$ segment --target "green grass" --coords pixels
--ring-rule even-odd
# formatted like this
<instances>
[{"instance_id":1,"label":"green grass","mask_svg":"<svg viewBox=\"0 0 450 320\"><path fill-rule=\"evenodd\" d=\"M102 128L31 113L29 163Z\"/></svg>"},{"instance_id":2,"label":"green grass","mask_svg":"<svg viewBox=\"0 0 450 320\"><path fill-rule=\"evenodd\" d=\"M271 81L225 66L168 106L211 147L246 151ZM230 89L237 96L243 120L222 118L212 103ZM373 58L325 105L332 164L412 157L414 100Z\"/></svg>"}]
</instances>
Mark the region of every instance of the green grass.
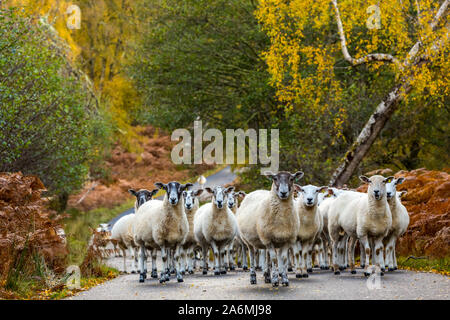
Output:
<instances>
[{"instance_id":1,"label":"green grass","mask_svg":"<svg viewBox=\"0 0 450 320\"><path fill-rule=\"evenodd\" d=\"M104 223L115 217L119 214L133 207L134 205L134 200L130 198L130 200L122 204L111 209L105 208L100 208L85 212L74 209L67 210L70 217L64 220L65 230L67 237L69 253L69 264L80 265L82 262L86 253L89 240L92 234L91 229L97 228L100 223Z\"/></svg>"},{"instance_id":2,"label":"green grass","mask_svg":"<svg viewBox=\"0 0 450 320\"><path fill-rule=\"evenodd\" d=\"M441 274L450 275L450 257L446 257L439 259L414 259L406 257L397 257L397 261L399 268L411 270L432 272L441 273Z\"/></svg>"}]
</instances>

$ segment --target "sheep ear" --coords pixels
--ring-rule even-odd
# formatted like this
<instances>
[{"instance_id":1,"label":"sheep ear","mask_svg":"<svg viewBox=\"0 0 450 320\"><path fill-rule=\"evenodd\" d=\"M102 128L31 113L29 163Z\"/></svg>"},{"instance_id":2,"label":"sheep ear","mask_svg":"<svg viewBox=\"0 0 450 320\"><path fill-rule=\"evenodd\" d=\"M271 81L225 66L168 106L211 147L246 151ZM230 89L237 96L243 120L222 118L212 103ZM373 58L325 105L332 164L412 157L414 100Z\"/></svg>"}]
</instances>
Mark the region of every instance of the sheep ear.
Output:
<instances>
[{"instance_id":1,"label":"sheep ear","mask_svg":"<svg viewBox=\"0 0 450 320\"><path fill-rule=\"evenodd\" d=\"M180 190L184 190L188 189L188 188L193 186L193 185L192 183L188 183L180 186Z\"/></svg>"},{"instance_id":2,"label":"sheep ear","mask_svg":"<svg viewBox=\"0 0 450 320\"><path fill-rule=\"evenodd\" d=\"M333 189L332 188L328 188L327 192L328 190L328 195L331 196L335 194Z\"/></svg>"},{"instance_id":3,"label":"sheep ear","mask_svg":"<svg viewBox=\"0 0 450 320\"><path fill-rule=\"evenodd\" d=\"M398 185L403 183L405 179L406 178L401 177L401 178L396 179L395 185Z\"/></svg>"},{"instance_id":4,"label":"sheep ear","mask_svg":"<svg viewBox=\"0 0 450 320\"><path fill-rule=\"evenodd\" d=\"M294 181L300 179L304 176L304 173L301 171L300 171L296 172L296 173L292 175L294 179Z\"/></svg>"},{"instance_id":5,"label":"sheep ear","mask_svg":"<svg viewBox=\"0 0 450 320\"><path fill-rule=\"evenodd\" d=\"M329 187L327 186L323 186L319 188L318 192L321 193L328 190Z\"/></svg>"},{"instance_id":6,"label":"sheep ear","mask_svg":"<svg viewBox=\"0 0 450 320\"><path fill-rule=\"evenodd\" d=\"M161 189L155 189L150 192L151 197L155 196L159 191Z\"/></svg>"},{"instance_id":7,"label":"sheep ear","mask_svg":"<svg viewBox=\"0 0 450 320\"><path fill-rule=\"evenodd\" d=\"M303 190L301 186L297 184L294 184L294 189L298 192L302 192Z\"/></svg>"},{"instance_id":8,"label":"sheep ear","mask_svg":"<svg viewBox=\"0 0 450 320\"><path fill-rule=\"evenodd\" d=\"M209 193L213 194L214 192L213 191L210 187L207 187L203 189Z\"/></svg>"},{"instance_id":9,"label":"sheep ear","mask_svg":"<svg viewBox=\"0 0 450 320\"><path fill-rule=\"evenodd\" d=\"M366 183L370 183L370 179L367 177L363 175L359 177L361 181Z\"/></svg>"},{"instance_id":10,"label":"sheep ear","mask_svg":"<svg viewBox=\"0 0 450 320\"><path fill-rule=\"evenodd\" d=\"M198 196L199 196L203 193L204 189L199 189L197 190L192 194L197 197Z\"/></svg>"},{"instance_id":11,"label":"sheep ear","mask_svg":"<svg viewBox=\"0 0 450 320\"><path fill-rule=\"evenodd\" d=\"M244 191L239 191L238 194L239 197L244 198L245 198L246 194Z\"/></svg>"},{"instance_id":12,"label":"sheep ear","mask_svg":"<svg viewBox=\"0 0 450 320\"><path fill-rule=\"evenodd\" d=\"M137 196L137 192L135 190L131 189L128 190L128 191L131 195L136 196Z\"/></svg>"},{"instance_id":13,"label":"sheep ear","mask_svg":"<svg viewBox=\"0 0 450 320\"><path fill-rule=\"evenodd\" d=\"M401 198L408 193L406 192L408 191L403 190L403 191L398 192L399 196L399 198Z\"/></svg>"},{"instance_id":14,"label":"sheep ear","mask_svg":"<svg viewBox=\"0 0 450 320\"><path fill-rule=\"evenodd\" d=\"M225 191L224 193L227 194L233 191L234 191L235 187L231 186L233 187L228 187Z\"/></svg>"},{"instance_id":15,"label":"sheep ear","mask_svg":"<svg viewBox=\"0 0 450 320\"><path fill-rule=\"evenodd\" d=\"M167 185L163 183L159 182L158 182L154 184L158 189L162 189L167 190Z\"/></svg>"},{"instance_id":16,"label":"sheep ear","mask_svg":"<svg viewBox=\"0 0 450 320\"><path fill-rule=\"evenodd\" d=\"M395 181L395 177L391 176L389 177L383 180L385 181L382 181L386 184L387 183L389 183L393 181L394 179Z\"/></svg>"}]
</instances>

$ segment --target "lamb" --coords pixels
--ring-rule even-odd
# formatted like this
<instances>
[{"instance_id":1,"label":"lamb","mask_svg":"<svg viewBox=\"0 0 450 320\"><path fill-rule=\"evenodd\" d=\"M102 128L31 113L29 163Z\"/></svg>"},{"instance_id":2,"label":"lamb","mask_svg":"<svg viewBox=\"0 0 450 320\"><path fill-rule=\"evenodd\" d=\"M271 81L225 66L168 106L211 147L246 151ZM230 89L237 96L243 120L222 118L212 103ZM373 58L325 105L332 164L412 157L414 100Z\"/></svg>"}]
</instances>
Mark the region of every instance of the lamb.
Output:
<instances>
[{"instance_id":1,"label":"lamb","mask_svg":"<svg viewBox=\"0 0 450 320\"><path fill-rule=\"evenodd\" d=\"M274 174L266 171L265 175L272 180L272 187L270 191L264 190L259 190L252 192L246 196L237 212L237 219L241 238L248 248L250 255L251 270L250 275L250 284L256 284L255 258L255 251L259 249L265 249L271 260L272 276L270 278L270 264L266 262L264 273L266 283L272 283L272 286L278 286L279 282L279 275L281 275L283 285L288 287L289 283L287 275L288 250L296 241L299 228L299 220L298 215L294 206L293 193L293 185L295 180L300 178L304 175L302 171L294 174L287 172L281 172Z\"/></svg>"},{"instance_id":2,"label":"lamb","mask_svg":"<svg viewBox=\"0 0 450 320\"><path fill-rule=\"evenodd\" d=\"M392 224L392 219L390 209L387 203L386 192L386 185L393 177L385 178L378 175L374 175L370 179L364 176L359 177L363 181L369 183L368 194L362 194L346 192L339 196L334 202L328 215L328 223L330 236L333 242L333 262L335 274L339 274L338 257L337 255L339 243L344 241L344 246L339 248L342 256L344 252L345 243L349 237L359 240L364 249L366 264L364 268L364 275L369 275L368 269L371 250L375 253L373 263L380 267L381 273L384 273L383 245L382 240L387 234ZM350 262L351 273L355 273L354 257L353 253ZM341 269L346 268L341 263Z\"/></svg>"},{"instance_id":3,"label":"lamb","mask_svg":"<svg viewBox=\"0 0 450 320\"><path fill-rule=\"evenodd\" d=\"M134 242L133 237L133 233L132 227L135 216L134 212L121 218L115 223L111 231L111 239L116 241L119 247L123 251L123 256L124 272L127 273L126 256L127 250L129 250L132 258L132 268L131 273L136 273L138 253L138 248ZM130 188L129 193L136 197L135 206L135 212L137 212L140 206L142 206L145 202L150 201L155 194L160 190L158 189L151 191L143 189L136 191Z\"/></svg>"},{"instance_id":4,"label":"lamb","mask_svg":"<svg viewBox=\"0 0 450 320\"><path fill-rule=\"evenodd\" d=\"M296 259L297 278L308 277L308 272L312 272L312 251L315 241L318 239L323 228L323 220L318 208L318 195L323 191L328 189L328 187L318 187L311 185L304 186L294 185L299 194L298 198L294 200L296 211L299 217L299 229L296 244L293 246ZM300 268L300 253L302 258L302 263Z\"/></svg>"},{"instance_id":5,"label":"lamb","mask_svg":"<svg viewBox=\"0 0 450 320\"><path fill-rule=\"evenodd\" d=\"M242 253L242 259L244 263L244 271L246 264L246 253L245 246L240 238L238 233L235 238L226 249L227 257L227 261L225 264L225 268L231 270L235 270L233 262L233 254L236 252L234 251ZM231 190L227 197L227 204L229 209L235 214L236 214L239 202L239 198L245 199L246 193L242 191L236 192ZM234 250L236 249L242 249L240 250Z\"/></svg>"},{"instance_id":6,"label":"lamb","mask_svg":"<svg viewBox=\"0 0 450 320\"><path fill-rule=\"evenodd\" d=\"M175 182L170 182L166 184L159 182L154 185L160 189L164 189L166 193L163 200L155 200L145 203L138 209L133 226L134 241L141 248L140 263L140 275L139 282L144 282L146 278L146 273L144 269L144 261L146 258L146 249L160 249L164 268L161 272L160 277L160 284L170 280L169 261L168 256L171 250L175 250L175 258L177 265L176 275L178 282L184 282L183 277L180 271L180 250L181 246L185 241L189 231L189 224L182 201L182 192L194 185L190 183L182 184Z\"/></svg>"},{"instance_id":7,"label":"lamb","mask_svg":"<svg viewBox=\"0 0 450 320\"><path fill-rule=\"evenodd\" d=\"M391 211L392 217L392 226L388 234L384 240L384 244L386 249L386 266L388 269L388 271L392 271L397 270L397 263L395 251L395 247L397 239L403 235L407 229L409 224L410 220L407 210L400 200L401 196L407 192L403 190L401 193L397 193L396 186L404 182L404 178L400 178L396 179L395 178L386 184L386 190L387 200Z\"/></svg>"},{"instance_id":8,"label":"lamb","mask_svg":"<svg viewBox=\"0 0 450 320\"><path fill-rule=\"evenodd\" d=\"M214 275L227 274L223 262L227 246L232 242L238 231L236 219L233 213L225 203L226 197L229 193L233 191L234 187L225 188L218 186L213 189L208 187L203 189L213 195L211 202L203 205L199 209L196 213L194 219L194 234L198 244L202 247L203 261L203 274L207 274L207 266L206 262L208 255L207 256L209 245L212 249L214 254L214 260L215 264L214 271Z\"/></svg>"},{"instance_id":9,"label":"lamb","mask_svg":"<svg viewBox=\"0 0 450 320\"><path fill-rule=\"evenodd\" d=\"M189 223L189 232L183 245L182 244L181 258L182 262L181 273L184 274L187 263L189 275L194 273L193 265L194 255L194 250L197 245L194 235L194 222L193 224L195 214L199 208L199 201L197 197L201 195L204 189L200 189L195 191L183 191L183 197L186 215Z\"/></svg>"}]
</instances>

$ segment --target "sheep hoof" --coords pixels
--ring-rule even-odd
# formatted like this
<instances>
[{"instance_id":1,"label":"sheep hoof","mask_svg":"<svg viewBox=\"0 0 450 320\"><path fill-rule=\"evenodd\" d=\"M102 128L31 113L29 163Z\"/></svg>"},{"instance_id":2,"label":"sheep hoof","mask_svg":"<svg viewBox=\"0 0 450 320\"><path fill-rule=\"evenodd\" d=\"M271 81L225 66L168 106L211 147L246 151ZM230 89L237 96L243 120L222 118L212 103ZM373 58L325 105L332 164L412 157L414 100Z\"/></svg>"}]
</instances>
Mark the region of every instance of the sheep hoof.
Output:
<instances>
[{"instance_id":1,"label":"sheep hoof","mask_svg":"<svg viewBox=\"0 0 450 320\"><path fill-rule=\"evenodd\" d=\"M207 273L207 270L203 270L202 274L205 275L207 275L208 271Z\"/></svg>"},{"instance_id":2,"label":"sheep hoof","mask_svg":"<svg viewBox=\"0 0 450 320\"><path fill-rule=\"evenodd\" d=\"M312 273L313 271L313 269L312 268L308 268L307 271L308 273Z\"/></svg>"},{"instance_id":3,"label":"sheep hoof","mask_svg":"<svg viewBox=\"0 0 450 320\"><path fill-rule=\"evenodd\" d=\"M381 271L380 276L384 276L384 272L382 272Z\"/></svg>"},{"instance_id":4,"label":"sheep hoof","mask_svg":"<svg viewBox=\"0 0 450 320\"><path fill-rule=\"evenodd\" d=\"M348 264L347 263L346 268L349 268L351 266Z\"/></svg>"},{"instance_id":5,"label":"sheep hoof","mask_svg":"<svg viewBox=\"0 0 450 320\"><path fill-rule=\"evenodd\" d=\"M235 271L236 268L233 266L231 268L230 266L230 271Z\"/></svg>"},{"instance_id":6,"label":"sheep hoof","mask_svg":"<svg viewBox=\"0 0 450 320\"><path fill-rule=\"evenodd\" d=\"M340 271L337 271L337 270L333 273L336 275L340 275Z\"/></svg>"},{"instance_id":7,"label":"sheep hoof","mask_svg":"<svg viewBox=\"0 0 450 320\"><path fill-rule=\"evenodd\" d=\"M330 268L331 267L328 266L324 267L324 270L329 270Z\"/></svg>"},{"instance_id":8,"label":"sheep hoof","mask_svg":"<svg viewBox=\"0 0 450 320\"><path fill-rule=\"evenodd\" d=\"M152 270L151 277L155 279L158 278L157 271L156 270Z\"/></svg>"},{"instance_id":9,"label":"sheep hoof","mask_svg":"<svg viewBox=\"0 0 450 320\"><path fill-rule=\"evenodd\" d=\"M251 279L250 282L250 284L254 285L258 284L257 283L256 279Z\"/></svg>"},{"instance_id":10,"label":"sheep hoof","mask_svg":"<svg viewBox=\"0 0 450 320\"><path fill-rule=\"evenodd\" d=\"M361 264L360 266L361 268L365 268L365 264Z\"/></svg>"},{"instance_id":11,"label":"sheep hoof","mask_svg":"<svg viewBox=\"0 0 450 320\"><path fill-rule=\"evenodd\" d=\"M227 272L228 271L224 270L219 273L221 274L227 274Z\"/></svg>"},{"instance_id":12,"label":"sheep hoof","mask_svg":"<svg viewBox=\"0 0 450 320\"><path fill-rule=\"evenodd\" d=\"M288 269L288 272L292 272L293 270L292 266L291 268L290 266Z\"/></svg>"},{"instance_id":13,"label":"sheep hoof","mask_svg":"<svg viewBox=\"0 0 450 320\"><path fill-rule=\"evenodd\" d=\"M274 287L278 287L279 284L277 280L276 282L272 282L272 286Z\"/></svg>"},{"instance_id":14,"label":"sheep hoof","mask_svg":"<svg viewBox=\"0 0 450 320\"><path fill-rule=\"evenodd\" d=\"M194 274L194 271L193 270L189 270L188 273L190 274Z\"/></svg>"},{"instance_id":15,"label":"sheep hoof","mask_svg":"<svg viewBox=\"0 0 450 320\"><path fill-rule=\"evenodd\" d=\"M218 271L214 271L214 275L216 276L220 275L220 272Z\"/></svg>"},{"instance_id":16,"label":"sheep hoof","mask_svg":"<svg viewBox=\"0 0 450 320\"><path fill-rule=\"evenodd\" d=\"M364 274L364 276L368 277L369 275L370 277L371 273L365 271Z\"/></svg>"},{"instance_id":17,"label":"sheep hoof","mask_svg":"<svg viewBox=\"0 0 450 320\"><path fill-rule=\"evenodd\" d=\"M165 279L162 278L159 280L160 284L161 284L165 283Z\"/></svg>"},{"instance_id":18,"label":"sheep hoof","mask_svg":"<svg viewBox=\"0 0 450 320\"><path fill-rule=\"evenodd\" d=\"M181 275L185 275L185 271L181 271Z\"/></svg>"},{"instance_id":19,"label":"sheep hoof","mask_svg":"<svg viewBox=\"0 0 450 320\"><path fill-rule=\"evenodd\" d=\"M310 276L307 274L303 274L302 276L303 278L307 278Z\"/></svg>"},{"instance_id":20,"label":"sheep hoof","mask_svg":"<svg viewBox=\"0 0 450 320\"><path fill-rule=\"evenodd\" d=\"M390 272L392 272L396 269L392 268L388 268L389 273Z\"/></svg>"},{"instance_id":21,"label":"sheep hoof","mask_svg":"<svg viewBox=\"0 0 450 320\"><path fill-rule=\"evenodd\" d=\"M345 270L345 267L343 266L339 266L339 270L341 271Z\"/></svg>"},{"instance_id":22,"label":"sheep hoof","mask_svg":"<svg viewBox=\"0 0 450 320\"><path fill-rule=\"evenodd\" d=\"M145 282L145 275L144 274L140 274L139 282L141 283Z\"/></svg>"},{"instance_id":23,"label":"sheep hoof","mask_svg":"<svg viewBox=\"0 0 450 320\"><path fill-rule=\"evenodd\" d=\"M399 269L398 268L398 267L394 267L394 271Z\"/></svg>"},{"instance_id":24,"label":"sheep hoof","mask_svg":"<svg viewBox=\"0 0 450 320\"><path fill-rule=\"evenodd\" d=\"M302 278L302 275L300 274L296 274L296 278Z\"/></svg>"},{"instance_id":25,"label":"sheep hoof","mask_svg":"<svg viewBox=\"0 0 450 320\"><path fill-rule=\"evenodd\" d=\"M385 272L385 268L381 268L381 272L384 273Z\"/></svg>"},{"instance_id":26,"label":"sheep hoof","mask_svg":"<svg viewBox=\"0 0 450 320\"><path fill-rule=\"evenodd\" d=\"M177 280L179 283L184 282L183 278L178 278Z\"/></svg>"},{"instance_id":27,"label":"sheep hoof","mask_svg":"<svg viewBox=\"0 0 450 320\"><path fill-rule=\"evenodd\" d=\"M283 280L282 285L286 287L289 286L289 282L288 281L284 281Z\"/></svg>"},{"instance_id":28,"label":"sheep hoof","mask_svg":"<svg viewBox=\"0 0 450 320\"><path fill-rule=\"evenodd\" d=\"M351 270L351 274L356 274L356 270Z\"/></svg>"},{"instance_id":29,"label":"sheep hoof","mask_svg":"<svg viewBox=\"0 0 450 320\"><path fill-rule=\"evenodd\" d=\"M244 271L247 271L248 269L247 265L246 267L245 265L243 268Z\"/></svg>"},{"instance_id":30,"label":"sheep hoof","mask_svg":"<svg viewBox=\"0 0 450 320\"><path fill-rule=\"evenodd\" d=\"M314 265L314 268L319 268L319 266L318 265Z\"/></svg>"}]
</instances>

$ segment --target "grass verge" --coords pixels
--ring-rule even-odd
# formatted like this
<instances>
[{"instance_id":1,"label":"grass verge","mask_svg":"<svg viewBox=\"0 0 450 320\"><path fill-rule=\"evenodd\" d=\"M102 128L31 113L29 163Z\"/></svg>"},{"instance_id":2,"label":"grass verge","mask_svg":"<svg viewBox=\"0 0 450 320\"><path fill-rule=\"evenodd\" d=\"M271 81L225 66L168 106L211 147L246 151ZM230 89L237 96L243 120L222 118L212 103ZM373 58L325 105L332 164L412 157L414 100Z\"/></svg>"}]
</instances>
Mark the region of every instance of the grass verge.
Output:
<instances>
[{"instance_id":1,"label":"grass verge","mask_svg":"<svg viewBox=\"0 0 450 320\"><path fill-rule=\"evenodd\" d=\"M422 259L415 259L410 257L403 257L401 256L397 258L398 267L401 269L418 271L425 272L429 272L441 274L448 276L450 276L450 257L446 257L438 259L430 259L426 257Z\"/></svg>"}]
</instances>

